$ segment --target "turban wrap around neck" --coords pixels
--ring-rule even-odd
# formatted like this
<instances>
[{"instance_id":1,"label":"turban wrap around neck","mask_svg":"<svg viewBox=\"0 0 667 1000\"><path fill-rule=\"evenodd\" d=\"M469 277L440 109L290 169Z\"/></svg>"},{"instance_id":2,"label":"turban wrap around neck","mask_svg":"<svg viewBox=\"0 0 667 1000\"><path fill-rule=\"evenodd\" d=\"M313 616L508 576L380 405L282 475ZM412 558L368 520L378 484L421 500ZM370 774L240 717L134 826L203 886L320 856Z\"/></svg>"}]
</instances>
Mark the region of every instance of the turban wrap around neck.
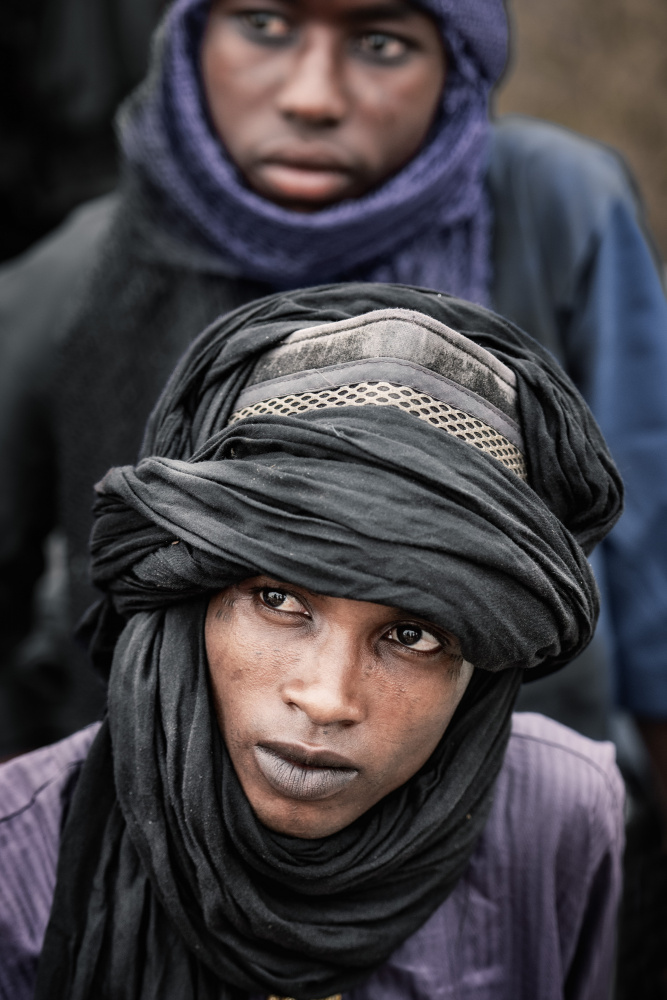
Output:
<instances>
[{"instance_id":1,"label":"turban wrap around neck","mask_svg":"<svg viewBox=\"0 0 667 1000\"><path fill-rule=\"evenodd\" d=\"M150 418L138 466L111 470L99 486L92 543L93 577L106 596L87 623L95 657L110 669L109 712L82 772L64 835L55 900L40 967L38 999L231 997L263 992L307 999L343 991L367 976L443 902L461 876L488 814L494 781L502 762L514 698L522 676L552 671L581 652L592 636L598 611L597 591L586 556L621 513L621 483L593 418L574 387L550 356L515 327L482 308L411 287L359 284L324 287L272 296L231 313L206 330L183 358ZM414 777L341 832L314 842L279 835L260 825L245 798L214 720L208 686L202 624L211 593L260 573L326 594L400 607L455 634L476 673L437 750Z\"/></svg>"}]
</instances>

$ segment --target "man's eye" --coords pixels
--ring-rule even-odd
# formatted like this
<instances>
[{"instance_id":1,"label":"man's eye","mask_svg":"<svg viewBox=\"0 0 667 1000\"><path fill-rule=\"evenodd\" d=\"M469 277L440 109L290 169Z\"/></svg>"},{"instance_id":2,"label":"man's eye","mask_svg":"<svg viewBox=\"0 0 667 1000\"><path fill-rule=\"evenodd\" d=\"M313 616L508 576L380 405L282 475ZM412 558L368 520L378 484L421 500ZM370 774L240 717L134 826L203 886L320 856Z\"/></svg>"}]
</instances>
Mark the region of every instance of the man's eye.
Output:
<instances>
[{"instance_id":1,"label":"man's eye","mask_svg":"<svg viewBox=\"0 0 667 1000\"><path fill-rule=\"evenodd\" d=\"M270 12L257 11L242 14L242 19L246 27L253 33L268 39L281 39L286 37L289 33L289 25L284 17Z\"/></svg>"},{"instance_id":2,"label":"man's eye","mask_svg":"<svg viewBox=\"0 0 667 1000\"><path fill-rule=\"evenodd\" d=\"M261 599L265 605L272 609L287 612L298 612L302 613L306 610L303 604L293 595L285 591L275 588L263 588L260 592Z\"/></svg>"},{"instance_id":3,"label":"man's eye","mask_svg":"<svg viewBox=\"0 0 667 1000\"><path fill-rule=\"evenodd\" d=\"M394 36L380 32L370 32L360 37L357 41L357 47L362 54L384 61L393 61L401 59L406 53L408 49L406 42Z\"/></svg>"},{"instance_id":4,"label":"man's eye","mask_svg":"<svg viewBox=\"0 0 667 1000\"><path fill-rule=\"evenodd\" d=\"M401 645L420 652L434 652L443 647L442 643L436 636L424 629L414 624L398 625L391 629L388 635L391 640Z\"/></svg>"}]
</instances>

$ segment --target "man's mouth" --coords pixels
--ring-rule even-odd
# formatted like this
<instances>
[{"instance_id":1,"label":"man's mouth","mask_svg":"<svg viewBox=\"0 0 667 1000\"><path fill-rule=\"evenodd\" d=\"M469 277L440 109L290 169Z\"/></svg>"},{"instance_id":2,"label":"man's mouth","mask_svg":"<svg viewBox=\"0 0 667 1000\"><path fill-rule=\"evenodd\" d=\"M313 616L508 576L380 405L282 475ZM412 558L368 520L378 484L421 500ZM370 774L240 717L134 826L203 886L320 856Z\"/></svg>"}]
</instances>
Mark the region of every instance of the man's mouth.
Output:
<instances>
[{"instance_id":1,"label":"man's mouth","mask_svg":"<svg viewBox=\"0 0 667 1000\"><path fill-rule=\"evenodd\" d=\"M255 746L255 756L260 770L271 787L286 797L301 800L314 800L327 798L339 792L357 777L359 771L340 755L329 751L290 744L270 743Z\"/></svg>"},{"instance_id":2,"label":"man's mouth","mask_svg":"<svg viewBox=\"0 0 667 1000\"><path fill-rule=\"evenodd\" d=\"M349 171L334 164L327 166L305 161L269 160L263 162L260 168L261 179L264 187L273 192L286 202L305 203L324 203L333 200L346 190L350 181Z\"/></svg>"},{"instance_id":3,"label":"man's mouth","mask_svg":"<svg viewBox=\"0 0 667 1000\"><path fill-rule=\"evenodd\" d=\"M358 169L351 158L333 144L323 142L299 143L279 141L268 145L251 167L249 177L254 177L255 186L265 194L287 204L317 207L346 196Z\"/></svg>"}]
</instances>

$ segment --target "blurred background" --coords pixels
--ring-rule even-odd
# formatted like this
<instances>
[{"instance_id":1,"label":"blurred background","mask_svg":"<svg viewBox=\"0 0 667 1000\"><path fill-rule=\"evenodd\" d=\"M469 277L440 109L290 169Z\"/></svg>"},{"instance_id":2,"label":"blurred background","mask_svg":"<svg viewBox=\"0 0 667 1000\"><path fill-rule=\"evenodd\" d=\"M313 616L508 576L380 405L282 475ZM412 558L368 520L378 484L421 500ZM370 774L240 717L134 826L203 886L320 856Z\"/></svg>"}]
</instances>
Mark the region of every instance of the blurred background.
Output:
<instances>
[{"instance_id":1,"label":"blurred background","mask_svg":"<svg viewBox=\"0 0 667 1000\"><path fill-rule=\"evenodd\" d=\"M110 189L116 181L116 165L112 121L115 106L141 78L146 66L150 35L166 0L1 0L0 15L0 260L15 256L60 222L73 207ZM667 0L509 0L513 27L513 58L496 100L498 113L517 112L550 119L612 145L621 151L634 171L647 206L649 224L664 258L667 250Z\"/></svg>"},{"instance_id":2,"label":"blurred background","mask_svg":"<svg viewBox=\"0 0 667 1000\"><path fill-rule=\"evenodd\" d=\"M510 0L513 57L496 102L498 113L518 112L551 120L618 148L631 166L647 207L649 225L664 259L667 252L667 0Z\"/></svg>"},{"instance_id":3,"label":"blurred background","mask_svg":"<svg viewBox=\"0 0 667 1000\"><path fill-rule=\"evenodd\" d=\"M165 0L2 0L0 7L0 260L14 256L60 222L76 204L103 194L115 185L116 160L112 121L117 104L142 78L146 66L150 36Z\"/></svg>"}]
</instances>

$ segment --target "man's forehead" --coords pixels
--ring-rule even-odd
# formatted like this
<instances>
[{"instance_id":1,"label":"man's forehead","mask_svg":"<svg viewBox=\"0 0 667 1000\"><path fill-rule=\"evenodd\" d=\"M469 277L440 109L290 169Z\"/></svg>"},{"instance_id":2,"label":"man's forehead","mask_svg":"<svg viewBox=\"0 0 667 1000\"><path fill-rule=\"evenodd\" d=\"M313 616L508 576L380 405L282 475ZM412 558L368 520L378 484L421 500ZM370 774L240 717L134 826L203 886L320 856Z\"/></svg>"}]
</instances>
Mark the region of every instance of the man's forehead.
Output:
<instances>
[{"instance_id":1,"label":"man's forehead","mask_svg":"<svg viewBox=\"0 0 667 1000\"><path fill-rule=\"evenodd\" d=\"M325 13L328 18L339 18L346 21L387 20L401 20L412 16L426 13L419 5L408 0L273 0L278 4L302 13Z\"/></svg>"}]
</instances>

